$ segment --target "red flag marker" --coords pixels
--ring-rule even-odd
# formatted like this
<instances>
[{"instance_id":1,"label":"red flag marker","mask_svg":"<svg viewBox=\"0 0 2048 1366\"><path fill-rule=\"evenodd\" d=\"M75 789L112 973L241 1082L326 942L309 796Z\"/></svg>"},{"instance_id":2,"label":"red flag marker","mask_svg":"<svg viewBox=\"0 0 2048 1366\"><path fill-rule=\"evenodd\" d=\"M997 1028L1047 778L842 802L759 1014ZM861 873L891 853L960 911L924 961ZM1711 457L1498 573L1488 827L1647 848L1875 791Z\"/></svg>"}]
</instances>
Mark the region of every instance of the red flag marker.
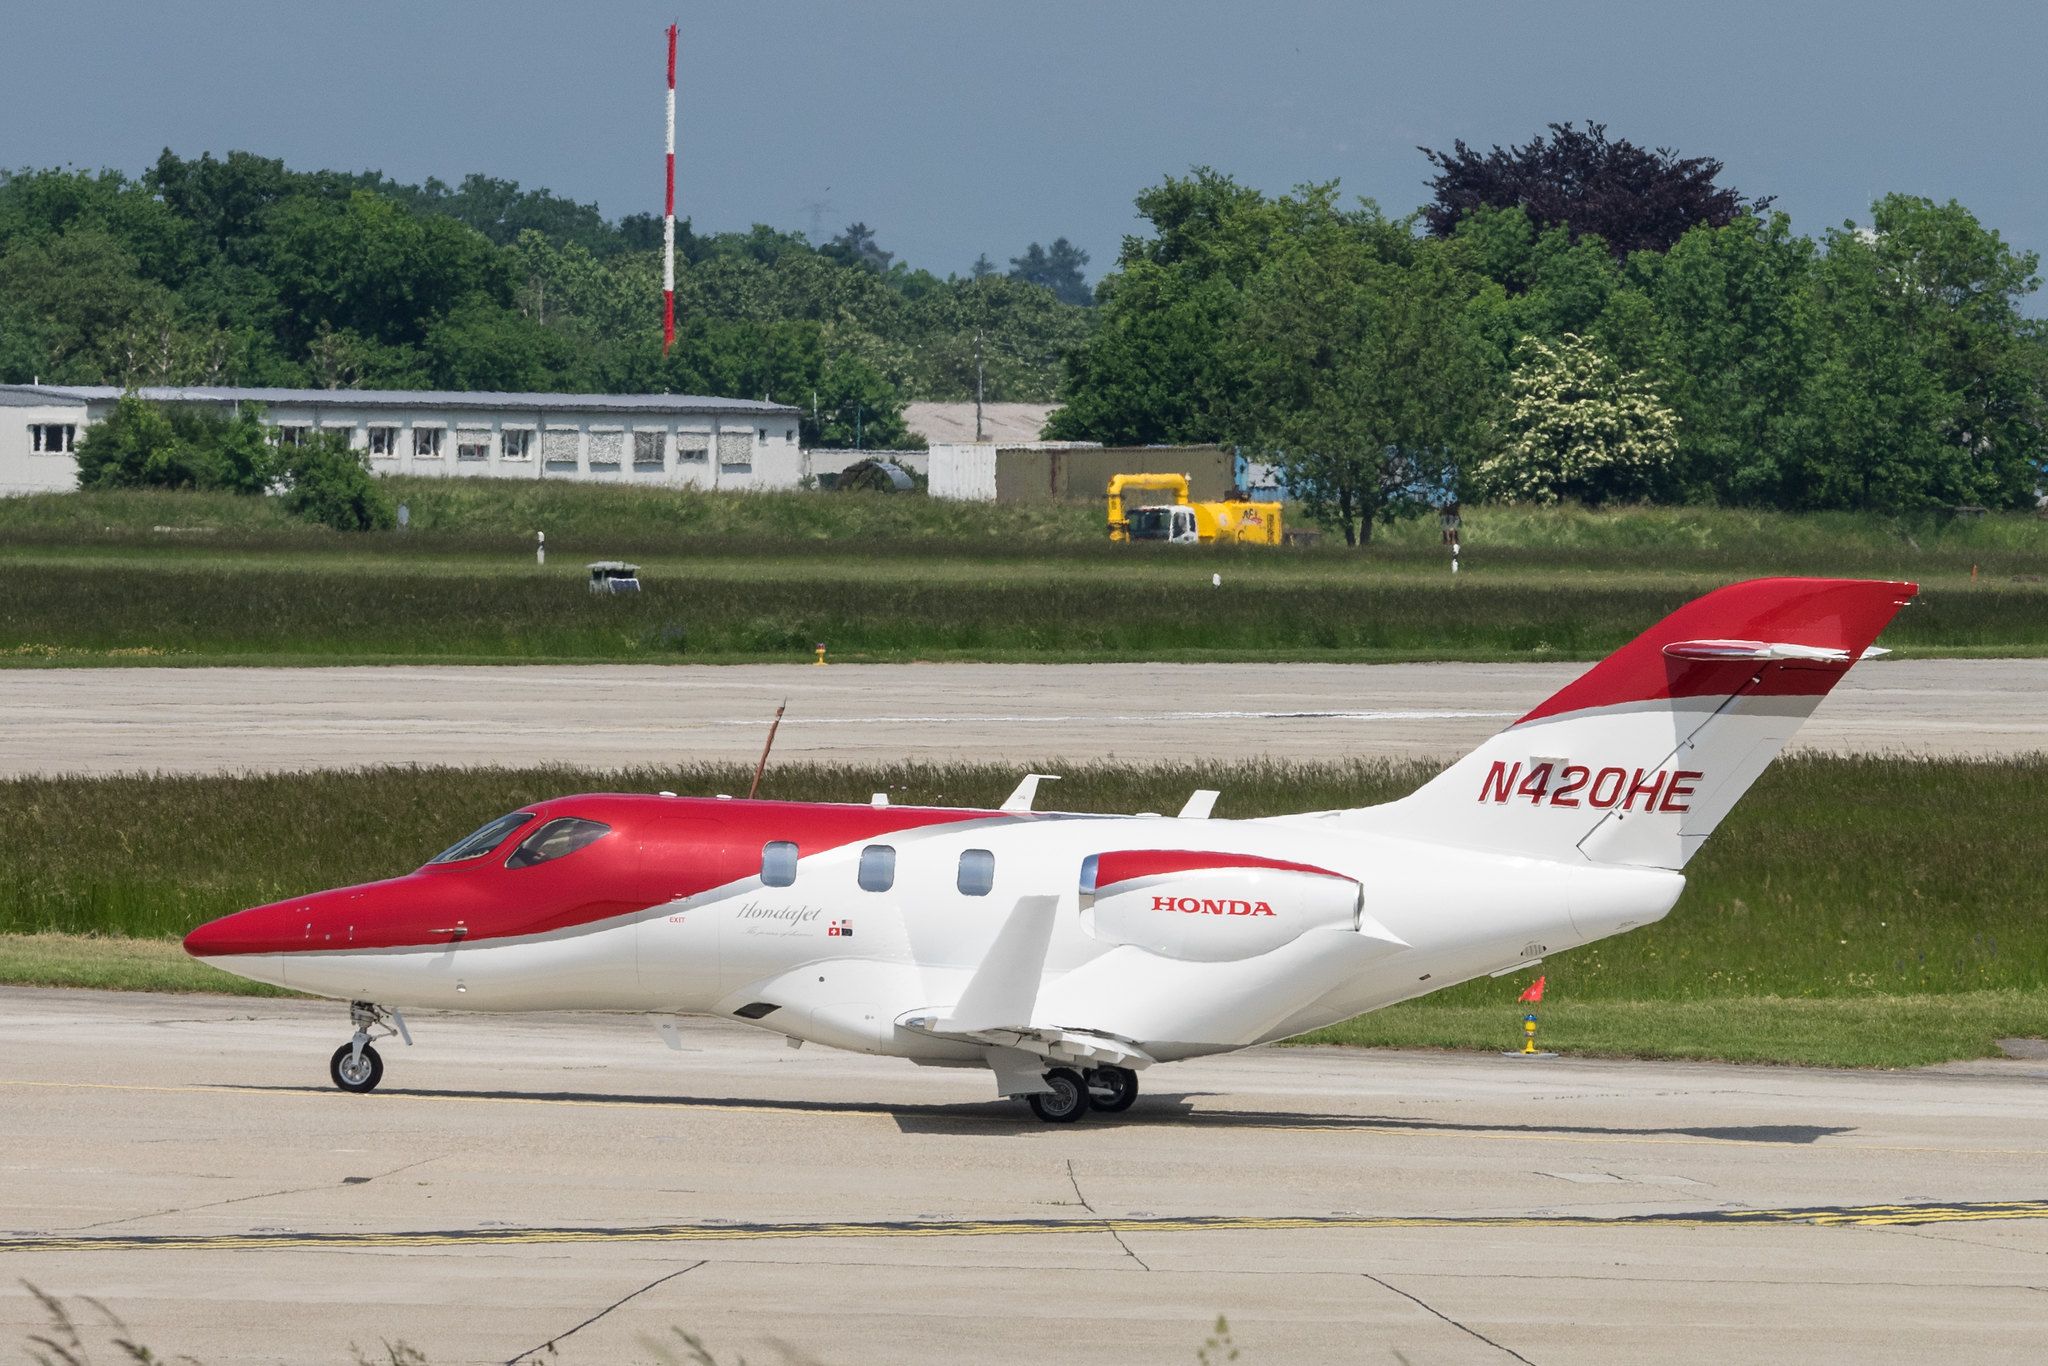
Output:
<instances>
[{"instance_id":1,"label":"red flag marker","mask_svg":"<svg viewBox=\"0 0 2048 1366\"><path fill-rule=\"evenodd\" d=\"M1521 1002L1538 1003L1542 1001L1546 977L1540 975L1532 985L1523 992L1518 999Z\"/></svg>"}]
</instances>

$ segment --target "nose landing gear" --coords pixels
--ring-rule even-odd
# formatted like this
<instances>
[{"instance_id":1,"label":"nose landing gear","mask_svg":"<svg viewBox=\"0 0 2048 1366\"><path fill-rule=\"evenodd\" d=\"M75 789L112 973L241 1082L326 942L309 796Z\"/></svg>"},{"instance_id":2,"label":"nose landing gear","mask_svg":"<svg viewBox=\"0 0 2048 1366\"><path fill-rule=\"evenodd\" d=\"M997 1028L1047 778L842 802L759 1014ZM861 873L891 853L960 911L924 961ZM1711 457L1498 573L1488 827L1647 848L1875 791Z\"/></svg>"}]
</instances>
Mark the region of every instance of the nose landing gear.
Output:
<instances>
[{"instance_id":1,"label":"nose landing gear","mask_svg":"<svg viewBox=\"0 0 2048 1366\"><path fill-rule=\"evenodd\" d=\"M412 1042L402 1015L371 1003L358 1001L351 1003L350 1016L355 1028L353 1039L336 1050L330 1060L330 1076L337 1088L354 1093L366 1093L376 1088L382 1078L384 1069L380 1055L370 1042L372 1037L400 1037L408 1046Z\"/></svg>"}]
</instances>

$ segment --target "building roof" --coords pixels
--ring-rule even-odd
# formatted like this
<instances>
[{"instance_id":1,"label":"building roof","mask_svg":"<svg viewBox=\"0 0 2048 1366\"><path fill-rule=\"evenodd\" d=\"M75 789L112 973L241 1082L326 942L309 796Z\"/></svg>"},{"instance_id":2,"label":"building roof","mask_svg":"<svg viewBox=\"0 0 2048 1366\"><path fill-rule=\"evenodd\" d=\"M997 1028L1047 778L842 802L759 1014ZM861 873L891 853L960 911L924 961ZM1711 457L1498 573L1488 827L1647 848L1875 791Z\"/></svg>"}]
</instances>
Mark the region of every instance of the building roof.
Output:
<instances>
[{"instance_id":1,"label":"building roof","mask_svg":"<svg viewBox=\"0 0 2048 1366\"><path fill-rule=\"evenodd\" d=\"M970 402L913 402L905 406L904 418L907 429L925 438L928 445L976 442L974 403ZM982 441L1003 445L1036 441L1055 405L1048 403L1021 403L1006 402L983 404Z\"/></svg>"},{"instance_id":2,"label":"building roof","mask_svg":"<svg viewBox=\"0 0 2048 1366\"><path fill-rule=\"evenodd\" d=\"M443 408L532 411L637 413L650 415L740 413L751 415L797 415L795 406L762 401L689 395L625 394L518 393L483 391L437 391L153 386L134 390L144 400L171 403L228 403L241 402L309 406L337 405L402 409ZM125 392L120 386L96 385L0 385L0 402L14 405L38 402L88 402L115 399Z\"/></svg>"},{"instance_id":3,"label":"building roof","mask_svg":"<svg viewBox=\"0 0 2048 1366\"><path fill-rule=\"evenodd\" d=\"M0 407L35 407L74 406L83 404L84 400L67 395L50 393L45 386L0 386Z\"/></svg>"}]
</instances>

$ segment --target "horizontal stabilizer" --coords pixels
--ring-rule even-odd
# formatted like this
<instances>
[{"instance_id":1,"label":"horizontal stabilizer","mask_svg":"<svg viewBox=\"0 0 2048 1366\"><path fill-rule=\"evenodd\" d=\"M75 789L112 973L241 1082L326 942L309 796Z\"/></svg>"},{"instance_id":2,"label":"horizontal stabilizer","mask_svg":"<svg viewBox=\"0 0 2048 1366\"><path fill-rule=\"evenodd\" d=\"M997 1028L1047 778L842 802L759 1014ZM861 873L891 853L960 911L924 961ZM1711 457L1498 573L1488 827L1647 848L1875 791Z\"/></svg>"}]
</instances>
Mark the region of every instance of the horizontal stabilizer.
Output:
<instances>
[{"instance_id":1,"label":"horizontal stabilizer","mask_svg":"<svg viewBox=\"0 0 2048 1366\"><path fill-rule=\"evenodd\" d=\"M1661 652L1668 658L1686 660L1794 660L1844 662L1853 658L1847 650L1789 643L1740 640L1690 640L1667 643Z\"/></svg>"}]
</instances>

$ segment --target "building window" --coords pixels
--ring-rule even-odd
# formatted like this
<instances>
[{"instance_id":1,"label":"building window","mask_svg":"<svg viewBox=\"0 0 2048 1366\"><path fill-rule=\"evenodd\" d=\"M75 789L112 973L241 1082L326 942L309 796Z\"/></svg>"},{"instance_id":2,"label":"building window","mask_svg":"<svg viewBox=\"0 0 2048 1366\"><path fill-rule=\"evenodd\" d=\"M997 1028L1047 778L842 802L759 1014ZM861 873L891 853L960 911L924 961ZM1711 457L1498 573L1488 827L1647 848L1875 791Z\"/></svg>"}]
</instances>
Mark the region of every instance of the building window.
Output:
<instances>
[{"instance_id":1,"label":"building window","mask_svg":"<svg viewBox=\"0 0 2048 1366\"><path fill-rule=\"evenodd\" d=\"M490 434L488 430L458 430L456 445L458 462L467 461L479 462L488 460L490 453Z\"/></svg>"},{"instance_id":2,"label":"building window","mask_svg":"<svg viewBox=\"0 0 2048 1366\"><path fill-rule=\"evenodd\" d=\"M274 428L274 437L277 444L282 446L299 447L304 445L310 429L306 425L290 424L281 424Z\"/></svg>"},{"instance_id":3,"label":"building window","mask_svg":"<svg viewBox=\"0 0 2048 1366\"><path fill-rule=\"evenodd\" d=\"M677 463L704 463L708 460L709 442L705 435L693 433L677 433Z\"/></svg>"},{"instance_id":4,"label":"building window","mask_svg":"<svg viewBox=\"0 0 2048 1366\"><path fill-rule=\"evenodd\" d=\"M662 431L641 431L634 432L633 466L636 473L661 473L665 468L664 448L666 433Z\"/></svg>"},{"instance_id":5,"label":"building window","mask_svg":"<svg viewBox=\"0 0 2048 1366\"><path fill-rule=\"evenodd\" d=\"M550 428L543 433L542 448L544 467L549 472L576 472L579 464L579 432L574 429Z\"/></svg>"},{"instance_id":6,"label":"building window","mask_svg":"<svg viewBox=\"0 0 2048 1366\"><path fill-rule=\"evenodd\" d=\"M44 454L67 454L74 451L76 436L76 424L30 424L31 448L33 453Z\"/></svg>"},{"instance_id":7,"label":"building window","mask_svg":"<svg viewBox=\"0 0 2048 1366\"><path fill-rule=\"evenodd\" d=\"M797 435L796 429L793 427L785 430L785 440L787 444L795 444Z\"/></svg>"},{"instance_id":8,"label":"building window","mask_svg":"<svg viewBox=\"0 0 2048 1366\"><path fill-rule=\"evenodd\" d=\"M960 856L956 886L963 895L979 897L989 895L993 888L995 865L995 857L991 851L984 849L967 849Z\"/></svg>"},{"instance_id":9,"label":"building window","mask_svg":"<svg viewBox=\"0 0 2048 1366\"><path fill-rule=\"evenodd\" d=\"M590 435L588 462L590 471L594 473L617 473L621 467L624 445L624 433L620 431L593 431Z\"/></svg>"},{"instance_id":10,"label":"building window","mask_svg":"<svg viewBox=\"0 0 2048 1366\"><path fill-rule=\"evenodd\" d=\"M734 468L745 469L751 466L753 441L752 434L743 430L739 431L722 430L718 434L718 458L721 468L730 469Z\"/></svg>"},{"instance_id":11,"label":"building window","mask_svg":"<svg viewBox=\"0 0 2048 1366\"><path fill-rule=\"evenodd\" d=\"M760 879L765 886L776 887L789 887L796 881L799 851L796 843L785 841L771 841L763 845Z\"/></svg>"},{"instance_id":12,"label":"building window","mask_svg":"<svg viewBox=\"0 0 2048 1366\"><path fill-rule=\"evenodd\" d=\"M526 461L531 459L531 447L532 431L524 429L513 429L500 432L502 459L509 461Z\"/></svg>"},{"instance_id":13,"label":"building window","mask_svg":"<svg viewBox=\"0 0 2048 1366\"><path fill-rule=\"evenodd\" d=\"M864 890L872 892L887 892L893 885L896 857L896 852L892 846L878 844L866 846L861 853L858 871L858 885Z\"/></svg>"},{"instance_id":14,"label":"building window","mask_svg":"<svg viewBox=\"0 0 2048 1366\"><path fill-rule=\"evenodd\" d=\"M766 427L757 428L757 432L758 440L765 445L768 439L768 431Z\"/></svg>"},{"instance_id":15,"label":"building window","mask_svg":"<svg viewBox=\"0 0 2048 1366\"><path fill-rule=\"evenodd\" d=\"M413 454L415 458L436 459L441 457L444 432L442 428L414 427L413 432Z\"/></svg>"},{"instance_id":16,"label":"building window","mask_svg":"<svg viewBox=\"0 0 2048 1366\"><path fill-rule=\"evenodd\" d=\"M369 455L374 458L394 458L397 454L399 428L392 426L370 426L367 430L367 445Z\"/></svg>"},{"instance_id":17,"label":"building window","mask_svg":"<svg viewBox=\"0 0 2048 1366\"><path fill-rule=\"evenodd\" d=\"M353 447L353 439L356 428L353 424L330 424L322 424L321 431L323 436L339 438L344 445Z\"/></svg>"}]
</instances>

